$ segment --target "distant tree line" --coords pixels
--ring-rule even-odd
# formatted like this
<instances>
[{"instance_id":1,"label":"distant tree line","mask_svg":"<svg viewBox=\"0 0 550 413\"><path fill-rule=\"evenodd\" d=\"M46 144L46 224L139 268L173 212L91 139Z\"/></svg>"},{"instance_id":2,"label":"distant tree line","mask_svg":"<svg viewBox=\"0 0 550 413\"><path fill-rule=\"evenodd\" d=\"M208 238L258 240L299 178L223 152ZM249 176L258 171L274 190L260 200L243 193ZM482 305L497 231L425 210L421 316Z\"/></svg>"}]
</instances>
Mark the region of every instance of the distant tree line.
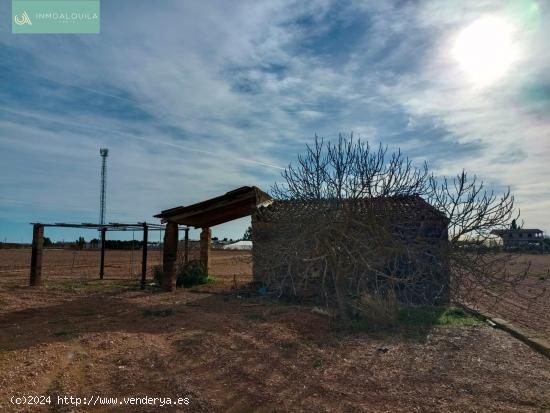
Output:
<instances>
[{"instance_id":1,"label":"distant tree line","mask_svg":"<svg viewBox=\"0 0 550 413\"><path fill-rule=\"evenodd\" d=\"M135 250L143 248L143 241L131 240L127 241L117 240L105 240L105 246L107 249L120 250L130 250L134 249ZM100 246L100 239L94 239L90 241L92 247Z\"/></svg>"},{"instance_id":2,"label":"distant tree line","mask_svg":"<svg viewBox=\"0 0 550 413\"><path fill-rule=\"evenodd\" d=\"M252 239L252 228L250 225L246 230L244 234L242 239L244 240L251 241Z\"/></svg>"},{"instance_id":3,"label":"distant tree line","mask_svg":"<svg viewBox=\"0 0 550 413\"><path fill-rule=\"evenodd\" d=\"M74 241L70 242L58 241L54 242L48 237L44 237L44 241L43 246L46 248L61 248L80 249L84 249L87 243L84 237L80 237ZM116 240L106 240L105 244L107 249L120 250L135 250L143 248L143 241L133 240L126 241ZM0 248L8 249L9 248L27 248L32 245L29 243L22 243L0 242ZM89 243L91 248L100 248L100 239L94 238Z\"/></svg>"}]
</instances>

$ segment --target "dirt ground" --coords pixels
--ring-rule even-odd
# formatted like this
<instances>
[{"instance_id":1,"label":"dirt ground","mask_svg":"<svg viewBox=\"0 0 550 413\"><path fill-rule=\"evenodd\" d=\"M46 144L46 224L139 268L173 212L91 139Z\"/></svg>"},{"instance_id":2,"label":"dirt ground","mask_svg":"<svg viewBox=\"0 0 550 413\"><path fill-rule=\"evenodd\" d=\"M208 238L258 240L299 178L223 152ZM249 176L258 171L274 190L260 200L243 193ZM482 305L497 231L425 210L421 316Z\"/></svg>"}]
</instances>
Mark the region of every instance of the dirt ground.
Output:
<instances>
[{"instance_id":1,"label":"dirt ground","mask_svg":"<svg viewBox=\"0 0 550 413\"><path fill-rule=\"evenodd\" d=\"M136 275L131 276L131 252L108 252L106 280L97 282L97 253L82 250L75 258L73 251L46 251L44 270L46 285L40 288L27 287L29 254L28 250L0 250L0 411L109 412L200 411L265 412L307 411L317 412L431 412L435 411L474 412L484 411L537 412L550 411L550 361L507 334L484 325L468 326L435 326L417 331L413 334L390 333L340 332L331 327L326 318L311 311L311 307L278 303L236 292L234 286L240 287L250 280L250 263L247 253L216 251L213 255L214 283L195 289L164 293L150 287L145 291L138 290L139 257L137 253ZM188 398L190 405L172 406L82 405L78 407L57 404L57 396L70 396L102 401L96 398L117 397L118 404L124 396ZM10 403L11 396L50 395L53 404L41 406L16 406Z\"/></svg>"}]
</instances>

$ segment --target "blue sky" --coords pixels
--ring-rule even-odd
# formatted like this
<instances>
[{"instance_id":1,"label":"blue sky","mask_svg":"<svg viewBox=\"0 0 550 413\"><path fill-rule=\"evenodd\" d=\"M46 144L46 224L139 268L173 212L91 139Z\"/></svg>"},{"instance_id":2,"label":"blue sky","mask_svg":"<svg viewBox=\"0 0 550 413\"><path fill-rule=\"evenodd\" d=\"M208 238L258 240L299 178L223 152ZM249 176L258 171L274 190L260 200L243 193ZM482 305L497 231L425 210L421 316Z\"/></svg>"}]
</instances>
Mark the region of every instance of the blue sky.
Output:
<instances>
[{"instance_id":1,"label":"blue sky","mask_svg":"<svg viewBox=\"0 0 550 413\"><path fill-rule=\"evenodd\" d=\"M454 1L261 1L103 0L101 6L101 35L11 35L11 2L0 0L0 239L17 242L31 240L30 222L89 222L98 220L100 147L109 147L108 221L147 221L162 209L194 203L246 184L267 189L280 178L281 167L287 166L316 134L329 138L352 132L362 138L400 148L417 163L427 161L437 174L454 175L464 167L498 190L510 184L527 226L550 230L550 68L547 40L550 36L550 5L543 1ZM479 83L466 71L454 52L458 36L479 19L506 21L511 28L515 59L490 82ZM238 238L245 230L247 218L213 228L215 236ZM77 234L70 231L48 230L53 239L73 239Z\"/></svg>"}]
</instances>

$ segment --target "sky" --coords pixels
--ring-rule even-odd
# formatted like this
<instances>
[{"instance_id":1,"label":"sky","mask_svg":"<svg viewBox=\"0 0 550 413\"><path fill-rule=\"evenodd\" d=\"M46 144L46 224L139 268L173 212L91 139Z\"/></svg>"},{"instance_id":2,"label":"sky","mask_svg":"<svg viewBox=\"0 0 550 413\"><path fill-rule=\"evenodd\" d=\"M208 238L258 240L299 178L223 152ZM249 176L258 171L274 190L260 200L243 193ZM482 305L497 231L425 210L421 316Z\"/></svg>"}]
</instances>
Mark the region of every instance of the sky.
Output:
<instances>
[{"instance_id":1,"label":"sky","mask_svg":"<svg viewBox=\"0 0 550 413\"><path fill-rule=\"evenodd\" d=\"M167 208L195 203L247 184L267 190L281 178L281 171L301 153L315 134L333 140L340 133L399 148L417 164L426 161L437 175L454 176L464 168L500 192L509 185L526 226L550 231L550 59L550 3L545 1L437 1L269 0L265 1L101 0L101 33L92 35L11 35L11 1L0 0L0 241L27 242L33 237L30 222L97 222L99 213L100 147L109 147L107 193L107 222L155 221L153 215ZM247 227L248 217L213 228L213 236L240 238ZM97 236L94 232L48 229L46 235L56 240Z\"/></svg>"}]
</instances>

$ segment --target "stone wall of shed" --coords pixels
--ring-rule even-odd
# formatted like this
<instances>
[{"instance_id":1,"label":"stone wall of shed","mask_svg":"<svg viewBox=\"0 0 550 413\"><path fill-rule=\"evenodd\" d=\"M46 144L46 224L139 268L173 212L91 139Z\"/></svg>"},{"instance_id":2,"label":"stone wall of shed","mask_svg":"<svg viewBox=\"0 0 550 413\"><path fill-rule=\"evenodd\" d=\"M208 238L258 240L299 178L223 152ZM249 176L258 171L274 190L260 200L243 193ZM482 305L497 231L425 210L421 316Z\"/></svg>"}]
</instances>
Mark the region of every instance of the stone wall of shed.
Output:
<instances>
[{"instance_id":1,"label":"stone wall of shed","mask_svg":"<svg viewBox=\"0 0 550 413\"><path fill-rule=\"evenodd\" d=\"M323 282L330 286L332 282L329 274L323 273L322 268L315 268L315 264L304 262L298 259L289 259L292 255L292 248L300 249L300 253L295 256L303 257L308 254L309 243L289 238L288 228L283 232L276 222L267 222L254 214L252 218L253 264L253 278L255 282L266 287L271 291L282 296L312 299L322 302L325 289L321 288ZM448 255L448 241L447 224L442 220L433 219L421 221L419 233L426 241L414 263L414 271L425 273L425 277L415 285L414 289L404 288L400 291L395 291L397 298L401 301L409 303L426 304L445 304L449 302L450 296L450 281ZM388 263L402 259L403 263L400 267L404 274L411 270L405 260L400 257L394 255L386 257ZM311 276L305 281L298 275L307 270ZM300 233L300 225L296 223L296 234ZM367 290L373 286L365 286L363 289Z\"/></svg>"}]
</instances>

